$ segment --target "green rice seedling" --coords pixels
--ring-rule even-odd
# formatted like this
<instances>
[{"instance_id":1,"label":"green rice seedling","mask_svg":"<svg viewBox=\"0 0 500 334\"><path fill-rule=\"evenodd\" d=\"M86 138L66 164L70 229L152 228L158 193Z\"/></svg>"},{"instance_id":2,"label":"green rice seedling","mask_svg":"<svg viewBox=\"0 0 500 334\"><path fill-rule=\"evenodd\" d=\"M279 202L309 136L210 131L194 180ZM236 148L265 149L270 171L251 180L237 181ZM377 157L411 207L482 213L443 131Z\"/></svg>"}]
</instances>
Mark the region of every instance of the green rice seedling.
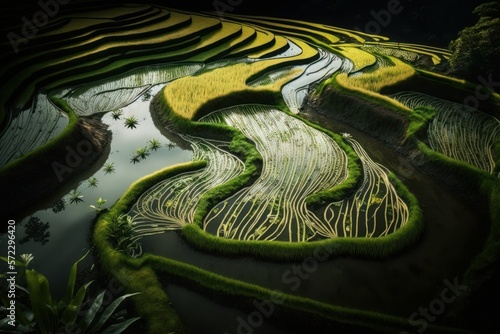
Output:
<instances>
[{"instance_id":1,"label":"green rice seedling","mask_svg":"<svg viewBox=\"0 0 500 334\"><path fill-rule=\"evenodd\" d=\"M127 128L131 129L135 129L139 123L138 119L134 116L126 117L124 123Z\"/></svg>"},{"instance_id":2,"label":"green rice seedling","mask_svg":"<svg viewBox=\"0 0 500 334\"><path fill-rule=\"evenodd\" d=\"M367 153L358 142L353 139L351 135L347 134L343 134L344 139L352 146L360 158L362 163L364 175L362 184L353 196L340 202L335 202L328 205L323 212L323 218L332 228L338 236L349 237L366 237L371 238L385 236L396 231L407 223L409 218L409 210L407 205L404 201L398 194L396 189L392 184L389 173L386 168L372 161Z\"/></svg>"},{"instance_id":3,"label":"green rice seedling","mask_svg":"<svg viewBox=\"0 0 500 334\"><path fill-rule=\"evenodd\" d=\"M119 120L121 117L123 113L123 111L119 109L117 110L113 110L112 113L112 118L115 120Z\"/></svg>"},{"instance_id":4,"label":"green rice seedling","mask_svg":"<svg viewBox=\"0 0 500 334\"><path fill-rule=\"evenodd\" d=\"M80 192L76 190L73 190L68 194L69 198L69 203L72 204L77 204L84 201L82 198L84 197Z\"/></svg>"},{"instance_id":5,"label":"green rice seedling","mask_svg":"<svg viewBox=\"0 0 500 334\"><path fill-rule=\"evenodd\" d=\"M371 53L375 53L381 55L390 56L410 62L414 62L419 59L419 55L415 52L402 49L396 46L393 47L376 45L365 45L360 49Z\"/></svg>"},{"instance_id":6,"label":"green rice seedling","mask_svg":"<svg viewBox=\"0 0 500 334\"><path fill-rule=\"evenodd\" d=\"M125 214L112 216L108 225L107 226L107 237L114 248L120 252L128 255L132 257L139 257L142 253L142 245L137 239L135 230L137 225L134 221L133 218Z\"/></svg>"},{"instance_id":7,"label":"green rice seedling","mask_svg":"<svg viewBox=\"0 0 500 334\"><path fill-rule=\"evenodd\" d=\"M149 146L148 146L150 150L157 151L162 146L159 140L157 139L151 139L149 142Z\"/></svg>"},{"instance_id":8,"label":"green rice seedling","mask_svg":"<svg viewBox=\"0 0 500 334\"><path fill-rule=\"evenodd\" d=\"M146 159L150 154L149 147L143 147L136 149L135 154L137 156L141 159Z\"/></svg>"},{"instance_id":9,"label":"green rice seedling","mask_svg":"<svg viewBox=\"0 0 500 334\"><path fill-rule=\"evenodd\" d=\"M115 171L114 162L110 162L112 163L105 163L103 167L103 170L105 173L106 174L114 173Z\"/></svg>"},{"instance_id":10,"label":"green rice seedling","mask_svg":"<svg viewBox=\"0 0 500 334\"><path fill-rule=\"evenodd\" d=\"M146 94L149 89L155 85L168 82L184 76L193 74L203 68L203 63L194 63L190 64L173 64L141 67L127 72L123 74L110 79L102 80L78 87L63 96L78 115L87 116L96 113L102 113L111 111L113 119L117 120L121 118L122 112L120 109L125 107L136 100L140 96Z\"/></svg>"},{"instance_id":11,"label":"green rice seedling","mask_svg":"<svg viewBox=\"0 0 500 334\"><path fill-rule=\"evenodd\" d=\"M99 212L103 210L103 206L107 201L106 199L102 199L101 197L96 201L96 205L90 205L90 208L94 209L95 211Z\"/></svg>"},{"instance_id":12,"label":"green rice seedling","mask_svg":"<svg viewBox=\"0 0 500 334\"><path fill-rule=\"evenodd\" d=\"M97 187L99 182L97 178L93 177L92 177L87 180L88 187Z\"/></svg>"}]
</instances>

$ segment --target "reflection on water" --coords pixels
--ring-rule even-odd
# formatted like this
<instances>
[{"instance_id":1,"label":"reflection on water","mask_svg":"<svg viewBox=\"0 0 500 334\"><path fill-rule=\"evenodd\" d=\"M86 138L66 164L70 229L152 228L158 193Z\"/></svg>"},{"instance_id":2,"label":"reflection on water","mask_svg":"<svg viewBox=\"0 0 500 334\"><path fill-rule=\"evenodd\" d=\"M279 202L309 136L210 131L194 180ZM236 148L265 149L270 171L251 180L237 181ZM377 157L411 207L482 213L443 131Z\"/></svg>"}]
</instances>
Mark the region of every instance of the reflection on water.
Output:
<instances>
[{"instance_id":1,"label":"reflection on water","mask_svg":"<svg viewBox=\"0 0 500 334\"><path fill-rule=\"evenodd\" d=\"M52 287L64 287L67 280L65 276L71 265L84 254L89 247L89 233L91 223L97 212L89 206L96 205L99 198L107 200L102 208L109 208L134 181L157 170L179 163L190 161L192 157L192 152L176 145L166 138L154 124L149 109L149 98L160 90L162 86L154 86L149 91L150 95L122 108L122 118L114 120L110 113L103 116L102 121L109 125L109 129L112 133L111 151L105 163L101 169L82 182L74 189L69 189L66 195L56 199L45 208L32 214L21 221L17 229L17 254L32 253L35 257L32 267L47 276ZM130 162L132 154L137 148L148 147L154 138L159 146L155 149L149 149L147 158L135 165ZM123 118L136 116L139 122L134 130L124 127ZM87 257L81 267L91 263L92 259ZM0 245L7 241L1 238Z\"/></svg>"},{"instance_id":2,"label":"reflection on water","mask_svg":"<svg viewBox=\"0 0 500 334\"><path fill-rule=\"evenodd\" d=\"M0 130L0 168L8 164L8 163L25 155L47 143L63 131L68 124L68 120L67 116L51 103L46 94L41 93L37 95L31 107L16 113L13 111L7 113L7 117L12 117L5 122L6 126Z\"/></svg>"},{"instance_id":3,"label":"reflection on water","mask_svg":"<svg viewBox=\"0 0 500 334\"><path fill-rule=\"evenodd\" d=\"M42 245L46 244L49 240L50 235L49 226L49 222L43 222L37 217L32 216L28 220L24 225L24 233L25 233L24 237L19 240L19 244L25 244L31 240L34 242L38 242Z\"/></svg>"}]
</instances>

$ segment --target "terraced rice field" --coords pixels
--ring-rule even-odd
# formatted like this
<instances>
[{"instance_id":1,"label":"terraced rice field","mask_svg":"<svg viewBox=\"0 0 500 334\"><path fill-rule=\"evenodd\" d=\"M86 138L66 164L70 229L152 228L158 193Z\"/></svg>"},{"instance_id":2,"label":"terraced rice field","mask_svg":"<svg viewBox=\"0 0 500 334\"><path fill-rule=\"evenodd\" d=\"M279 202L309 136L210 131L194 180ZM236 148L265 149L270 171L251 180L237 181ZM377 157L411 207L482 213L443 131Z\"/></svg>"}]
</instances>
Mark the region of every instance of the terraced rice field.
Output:
<instances>
[{"instance_id":1,"label":"terraced rice field","mask_svg":"<svg viewBox=\"0 0 500 334\"><path fill-rule=\"evenodd\" d=\"M342 182L347 176L347 156L331 138L280 111L262 106L243 106L221 111L203 118L202 121L212 123L225 123L241 131L254 142L263 159L263 167L260 177L249 187L242 190L213 209L205 220L204 229L222 237L244 240L274 240L303 241L313 238L316 234L332 237L328 228L306 208L306 200L307 196L321 190L332 187Z\"/></svg>"},{"instance_id":2,"label":"terraced rice field","mask_svg":"<svg viewBox=\"0 0 500 334\"><path fill-rule=\"evenodd\" d=\"M193 74L202 69L205 64L199 63L190 64L180 65L175 64L160 66L150 66L131 71L112 80L106 80L101 84L96 82L88 85L81 86L67 94L62 93L58 95L67 101L78 116L88 116L98 113L104 113L118 110L130 104L152 87L152 86L169 82L178 78Z\"/></svg>"},{"instance_id":3,"label":"terraced rice field","mask_svg":"<svg viewBox=\"0 0 500 334\"><path fill-rule=\"evenodd\" d=\"M330 203L325 209L323 215L324 220L331 226L333 235L345 237L380 237L394 232L404 225L408 221L409 212L407 204L400 198L391 182L389 175L389 171L383 166L374 162L358 142L351 138L349 134L344 134L344 138L350 143L360 158L363 166L363 182L360 188L352 197L339 202Z\"/></svg>"},{"instance_id":4,"label":"terraced rice field","mask_svg":"<svg viewBox=\"0 0 500 334\"><path fill-rule=\"evenodd\" d=\"M351 328L352 332L402 332L412 329L402 311L420 306L431 298L444 273L460 276L480 250L474 249L467 256L451 254L447 246L466 241L466 238L431 244L443 257L443 270L436 273L426 268L430 261L436 268L440 257L430 256L416 244L423 237L422 244L440 239L434 236L443 225L433 225L443 217L430 201L433 211L420 206L413 192L421 181L417 172L406 174L377 149L387 144L357 140L347 133L327 131L323 124L316 124L317 101L336 101L323 112L330 120L336 121L338 111L347 111L371 116L358 126L369 133L369 122L388 124L381 131L408 162L443 168L432 177L464 177L492 217L496 214L500 121L491 115L412 90L387 96L381 92L401 84L413 85L416 62L440 64L451 56L445 49L391 41L387 38L327 25L283 18L229 15L222 18L212 13L192 13L165 8L162 5L96 5L62 13L17 53L3 40L0 44L7 51L0 59L10 65L0 69L0 180L4 188L23 187L6 209L22 202L26 207L63 188L72 190L59 197L51 207L54 214L89 200L79 192L82 186L97 189L103 173L140 176L122 195L83 204L96 213L80 216L92 227L92 244L107 272L126 285L127 292L143 292L133 299L148 333L183 332L183 326L166 290L171 289L171 282L220 298L219 303L248 311L248 300L263 302L276 288L282 288L288 271L275 275L272 266L316 259L318 247L326 247L329 256L323 262L330 269L317 271L326 277L312 278L311 282L335 282L335 289L326 283L319 297L302 277L299 291L287 289L285 301L275 305L277 325L291 321L302 333L310 316L317 320L318 332ZM128 218L126 240L137 246L156 238L169 241L167 253L152 251L139 254L120 249L113 242L112 222L116 217ZM407 133L409 127L424 124L421 106L436 113L427 118L426 138L391 138L391 132ZM38 171L48 172L54 178L52 165L72 162L65 181L41 180ZM92 155L75 163L66 156L86 138L92 141ZM150 175L141 175L144 160L151 155L165 157L165 168ZM172 148L192 150L192 160L168 167ZM248 268L228 274L225 255L237 260L251 257ZM372 284L376 292L365 292L377 301L364 309L363 294L356 290L356 285ZM428 324L434 333L455 332L452 322ZM63 233L54 233L53 247L69 248ZM240 276L262 269L270 282ZM435 158L419 146L423 140L431 149L452 159ZM415 279L425 289L408 292L406 278ZM155 129L155 137L146 139L149 130L141 129L144 123ZM207 257L216 264L207 269L198 263ZM151 114L138 114L131 106L140 105ZM110 148L114 137L123 142L120 149ZM394 305L390 315L382 314L383 305ZM67 252L78 259L81 248ZM359 255L365 263L348 264ZM35 220L47 212L29 213ZM377 281L364 274L376 272ZM454 90L465 82L453 82ZM125 160L115 169L114 161ZM451 159L467 163L457 166ZM337 264L345 271L337 275ZM441 81L449 83L453 81L444 76Z\"/></svg>"},{"instance_id":5,"label":"terraced rice field","mask_svg":"<svg viewBox=\"0 0 500 334\"><path fill-rule=\"evenodd\" d=\"M244 171L244 163L235 156L205 140L187 136L184 138L192 144L194 152L194 161L206 161L208 166L197 172L191 172L178 175L160 183L149 190L142 195L128 214L133 220L135 224L135 238L139 238L144 236L182 228L186 224L192 224L199 199L208 191L236 177Z\"/></svg>"},{"instance_id":6,"label":"terraced rice field","mask_svg":"<svg viewBox=\"0 0 500 334\"><path fill-rule=\"evenodd\" d=\"M51 103L46 94L39 94L31 107L21 111L16 115L9 114L8 126L1 131L0 136L0 168L12 161L21 158L30 152L42 146L58 135L65 127L68 123L68 117Z\"/></svg>"},{"instance_id":7,"label":"terraced rice field","mask_svg":"<svg viewBox=\"0 0 500 334\"><path fill-rule=\"evenodd\" d=\"M495 166L495 162L492 151L493 147L500 138L500 121L491 116L473 109L464 105L443 100L430 96L413 92L401 92L391 97L413 109L420 107L428 107L435 110L436 114L427 129L427 137L431 148L436 151L455 159L463 161L471 165L488 172L493 173Z\"/></svg>"}]
</instances>

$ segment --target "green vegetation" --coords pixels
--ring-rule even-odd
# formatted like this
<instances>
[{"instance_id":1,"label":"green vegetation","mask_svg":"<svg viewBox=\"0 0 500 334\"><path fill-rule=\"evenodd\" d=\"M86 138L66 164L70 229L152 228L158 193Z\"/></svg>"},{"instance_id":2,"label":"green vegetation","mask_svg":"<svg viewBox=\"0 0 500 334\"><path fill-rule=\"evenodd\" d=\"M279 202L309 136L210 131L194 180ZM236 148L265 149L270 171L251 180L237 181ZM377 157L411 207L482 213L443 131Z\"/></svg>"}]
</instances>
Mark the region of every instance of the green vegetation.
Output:
<instances>
[{"instance_id":1,"label":"green vegetation","mask_svg":"<svg viewBox=\"0 0 500 334\"><path fill-rule=\"evenodd\" d=\"M135 116L131 116L126 118L125 119L124 123L127 128L131 129L135 129L139 123L137 118Z\"/></svg>"},{"instance_id":2,"label":"green vegetation","mask_svg":"<svg viewBox=\"0 0 500 334\"><path fill-rule=\"evenodd\" d=\"M500 140L500 121L497 119L488 115L456 103L445 101L426 95L415 93L400 93L392 97L412 109L420 107L426 107L435 110L432 121L428 123L427 134L427 138L432 149L458 160L464 161L476 167L484 170L488 172L493 173L495 166L495 162L492 149L494 144Z\"/></svg>"},{"instance_id":3,"label":"green vegetation","mask_svg":"<svg viewBox=\"0 0 500 334\"><path fill-rule=\"evenodd\" d=\"M184 332L183 326L165 291L169 284L177 284L210 297L218 296L218 302L251 313L251 300L263 301L272 294L270 289L236 280L166 257L143 253L141 238L177 229L188 246L215 256L253 257L257 261L302 261L323 248L330 258L341 256L383 261L406 250L423 236L424 215L416 197L385 166L374 162L369 147L363 147L348 134L333 134L292 113L301 113L304 100L317 107L335 107L335 117L381 139L426 171L477 200L489 214L492 224L486 244L464 275L472 294L484 286L483 272L491 273L499 258L499 222L500 122L495 117L498 94L481 102L490 115L456 105L475 92L474 84L413 68L412 62L440 64L452 56L446 49L393 42L384 37L295 20L229 15L224 20L214 16L175 12L155 6L123 6L110 10L67 13L30 41L29 51L12 58L11 64L0 71L0 120L7 119L8 136L2 136L1 140L15 139L15 145L0 145L1 160L0 182L11 179L19 170L40 179L38 168L66 158L68 150L87 138L96 149L86 163L102 154L95 144L102 139L90 119L111 111L111 117L132 130L140 124L136 116L124 117L122 109L141 96L147 102L155 85L166 84L162 91L152 99L152 110L160 123L190 144L194 153L193 161L158 171L133 183L114 205L105 211L105 199L100 198L91 206L99 215L91 235L102 270L124 283L128 293L99 313L105 294L99 294L81 320L78 312L89 285L84 285L75 293L73 268L67 295L60 303L53 300L45 277L34 270L25 270L34 314L19 312L22 324L47 334L63 327L77 327L82 333L107 332L119 333L137 319L133 318L104 330L102 326L125 298L132 297L137 314L144 319L148 333ZM272 320L304 332L395 332L410 330L407 319L337 306L293 294L284 294L285 302L276 306ZM498 5L486 4L475 9L481 18L476 27L466 29L452 45L454 54L450 61L457 73L477 73L478 58L495 59L497 48L486 51L486 44L497 45ZM164 145L155 138L132 148L131 163L138 164ZM66 196L70 205L85 201L77 187ZM107 162L101 169L105 174L116 173L114 162ZM429 325L432 332L459 332L451 328ZM87 187L98 187L98 178L85 176ZM496 71L498 66L484 61L487 72ZM19 263L26 267L32 259L26 255ZM65 118L58 117L63 111L69 122L61 131ZM66 182L60 181L48 190L56 189ZM52 42L63 36L65 43ZM176 146L170 138L169 150ZM75 175L88 167L82 165Z\"/></svg>"},{"instance_id":4,"label":"green vegetation","mask_svg":"<svg viewBox=\"0 0 500 334\"><path fill-rule=\"evenodd\" d=\"M77 204L84 201L82 198L83 198L83 195L80 194L82 193L76 190L73 190L68 194L69 198L69 203L72 204Z\"/></svg>"},{"instance_id":5,"label":"green vegetation","mask_svg":"<svg viewBox=\"0 0 500 334\"><path fill-rule=\"evenodd\" d=\"M75 292L78 263L83 260L88 253L74 263L70 271L66 292L63 298L58 301L54 299L51 293L49 283L46 277L34 269L27 269L34 257L30 254L22 254L20 260L16 261L16 266L20 268L21 272L17 279L23 278L26 282L26 288L18 287L28 295L22 297L29 302L25 305L22 301L21 297L17 297L15 326L8 324L9 317L4 318L0 323L0 328L7 333L33 333L50 334L71 331L88 334L107 333L123 333L129 326L140 318L136 317L124 320L118 324L109 325L110 319L117 308L124 300L137 294L126 294L113 301L104 309L100 312L106 290L99 294L87 310L83 313L82 308L91 282L84 284ZM2 296L3 311L8 313L9 301L6 296ZM1 259L7 261L6 257Z\"/></svg>"},{"instance_id":6,"label":"green vegetation","mask_svg":"<svg viewBox=\"0 0 500 334\"><path fill-rule=\"evenodd\" d=\"M103 167L103 172L104 170L105 174L114 173L115 171L114 163L105 163Z\"/></svg>"},{"instance_id":7,"label":"green vegetation","mask_svg":"<svg viewBox=\"0 0 500 334\"><path fill-rule=\"evenodd\" d=\"M480 4L473 12L479 16L479 21L473 26L464 28L459 34L457 39L450 43L450 49L452 53L450 61L454 74L472 81L477 81L478 76L492 75L494 79L500 77L500 65L498 61L500 57L500 5L497 1Z\"/></svg>"},{"instance_id":8,"label":"green vegetation","mask_svg":"<svg viewBox=\"0 0 500 334\"><path fill-rule=\"evenodd\" d=\"M262 60L262 61L247 63L240 63L216 69L193 76L183 78L175 81L171 84L166 86L163 92L164 103L178 116L186 120L196 119L202 116L202 107L209 105L211 101L215 101L224 98L227 100L227 95L235 95L239 93L243 93L242 97L247 96L253 92L264 92L277 93L281 88L294 74L294 72L272 84L268 85L253 87L248 86L247 83L267 72L278 67L289 66L295 64L299 64L313 59L318 55L317 51L303 42L297 40L296 43L303 51L300 55L293 57L282 59ZM220 82L221 77L228 78ZM247 103L252 102L248 97Z\"/></svg>"},{"instance_id":9,"label":"green vegetation","mask_svg":"<svg viewBox=\"0 0 500 334\"><path fill-rule=\"evenodd\" d=\"M132 257L136 257L142 255L142 248L141 244L137 241L137 237L135 235L135 227L136 223L134 223L131 217L125 214L112 216L108 225L107 226L108 237L109 241L114 248L118 251L128 255Z\"/></svg>"},{"instance_id":10,"label":"green vegetation","mask_svg":"<svg viewBox=\"0 0 500 334\"><path fill-rule=\"evenodd\" d=\"M352 62L353 66L353 71L357 71L361 70L366 67L372 65L377 61L375 56L372 54L355 47L344 46L340 46L335 49L342 56L348 59Z\"/></svg>"}]
</instances>

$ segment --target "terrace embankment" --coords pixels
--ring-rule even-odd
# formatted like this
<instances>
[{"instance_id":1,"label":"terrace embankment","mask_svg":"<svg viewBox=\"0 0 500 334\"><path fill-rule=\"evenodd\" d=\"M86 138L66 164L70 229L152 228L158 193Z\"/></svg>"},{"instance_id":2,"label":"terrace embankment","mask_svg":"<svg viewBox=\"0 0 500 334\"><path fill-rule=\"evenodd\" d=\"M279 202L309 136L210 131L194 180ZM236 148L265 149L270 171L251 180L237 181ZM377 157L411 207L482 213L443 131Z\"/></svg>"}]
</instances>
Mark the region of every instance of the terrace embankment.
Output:
<instances>
[{"instance_id":1,"label":"terrace embankment","mask_svg":"<svg viewBox=\"0 0 500 334\"><path fill-rule=\"evenodd\" d=\"M33 152L7 166L0 175L0 183L9 193L4 197L3 216L15 215L22 209L40 200L65 184L73 180L86 171L108 150L111 140L111 133L103 123L98 119L80 118L72 127L71 131L67 131L56 138L44 148Z\"/></svg>"},{"instance_id":2,"label":"terrace embankment","mask_svg":"<svg viewBox=\"0 0 500 334\"><path fill-rule=\"evenodd\" d=\"M399 114L380 104L354 95L350 95L340 92L332 87L325 87L318 95L310 95L305 105L304 111L318 113L336 121L345 123L371 136L380 140L410 161L412 165L432 177L438 180L455 192L460 194L472 203L484 209L489 201L484 196L480 189L481 185L478 170L464 163L455 161L433 151L414 136L407 137L407 130L410 123L409 119L403 115Z\"/></svg>"},{"instance_id":3,"label":"terrace embankment","mask_svg":"<svg viewBox=\"0 0 500 334\"><path fill-rule=\"evenodd\" d=\"M392 147L400 146L405 137L406 130L410 122L403 115L397 114L387 108L372 101L366 100L354 95L344 93L327 86L322 91L319 95L310 95L305 104L305 109L312 109L316 112L336 120L349 124L356 128L381 140Z\"/></svg>"}]
</instances>

